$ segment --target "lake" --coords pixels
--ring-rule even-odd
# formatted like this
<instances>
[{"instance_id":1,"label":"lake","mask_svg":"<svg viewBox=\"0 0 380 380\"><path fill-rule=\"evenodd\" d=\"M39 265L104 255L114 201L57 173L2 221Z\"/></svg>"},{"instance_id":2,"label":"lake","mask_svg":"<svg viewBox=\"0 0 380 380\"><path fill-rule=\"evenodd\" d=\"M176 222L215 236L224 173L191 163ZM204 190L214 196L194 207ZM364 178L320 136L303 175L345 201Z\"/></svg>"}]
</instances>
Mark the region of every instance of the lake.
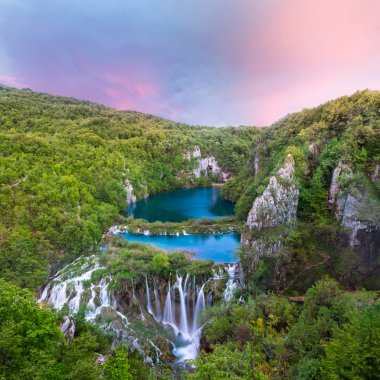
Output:
<instances>
[{"instance_id":1,"label":"lake","mask_svg":"<svg viewBox=\"0 0 380 380\"><path fill-rule=\"evenodd\" d=\"M166 222L181 222L191 219L210 218L214 219L234 214L234 204L220 197L220 187L211 187L210 188L178 189L153 195L130 206L128 210L128 215L151 222L159 221ZM193 252L196 259L207 259L212 260L217 263L228 263L237 261L234 253L240 242L240 235L234 233L207 235L197 234L173 236L174 235L150 235L126 233L120 234L129 241L149 244L161 249L169 251L180 251Z\"/></svg>"},{"instance_id":2,"label":"lake","mask_svg":"<svg viewBox=\"0 0 380 380\"><path fill-rule=\"evenodd\" d=\"M129 241L149 244L161 249L169 251L183 251L195 253L195 259L205 259L212 260L217 263L229 263L237 261L237 258L233 255L240 242L240 235L232 233L225 234L205 235L198 234L190 235L181 235L177 236L167 235L149 235L125 233L118 234Z\"/></svg>"},{"instance_id":3,"label":"lake","mask_svg":"<svg viewBox=\"0 0 380 380\"><path fill-rule=\"evenodd\" d=\"M211 218L218 218L234 214L234 204L230 201L221 198L220 193L220 187L212 187L210 188L178 189L153 195L144 200L139 201L128 208L128 215L140 219L144 219L150 222L160 221L165 222L182 222L190 219Z\"/></svg>"}]
</instances>

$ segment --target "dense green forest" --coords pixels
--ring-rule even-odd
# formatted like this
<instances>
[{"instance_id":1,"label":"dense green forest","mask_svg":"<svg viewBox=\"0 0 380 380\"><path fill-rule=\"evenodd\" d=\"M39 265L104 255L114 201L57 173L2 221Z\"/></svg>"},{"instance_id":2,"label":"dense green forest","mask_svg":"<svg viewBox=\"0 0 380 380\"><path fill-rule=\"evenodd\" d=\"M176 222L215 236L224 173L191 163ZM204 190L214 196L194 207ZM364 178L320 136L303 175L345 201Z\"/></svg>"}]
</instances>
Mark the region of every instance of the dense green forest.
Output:
<instances>
[{"instance_id":1,"label":"dense green forest","mask_svg":"<svg viewBox=\"0 0 380 380\"><path fill-rule=\"evenodd\" d=\"M67 339L59 329L65 314L37 304L35 296L51 275L80 256L97 251L105 233L116 220L126 221L127 194L126 185L132 184L136 198L179 187L205 186L218 179L214 174L197 178L192 174L197 162L184 156L199 146L203 157L212 155L231 178L222 186L222 194L235 202L235 218L219 222L233 224L242 230L246 244L240 250L242 286L230 303L217 298L214 306L206 311L200 354L191 370L180 375L186 379L377 379L380 369L380 182L378 176L380 161L380 92L365 91L287 116L267 128L243 127L219 128L193 127L134 112L117 111L92 103L0 86L0 379L172 379L178 376L167 363L157 368L149 366L138 353L122 345L114 349L111 335L85 319L85 309L73 315L76 328L74 337ZM181 254L169 255L136 246L117 243L107 270L120 281L142 281L148 273L167 280L172 272L179 270L207 276L213 273L210 262L191 262ZM259 230L244 227L254 201L270 189L271 178L281 169L289 154L294 161L294 182L299 196L295 220ZM331 201L331 186L338 169L340 170L338 200ZM339 213L340 202L349 198L352 206ZM198 231L208 230L200 221L192 227ZM275 246L276 254L268 254ZM173 230L182 226L169 225Z\"/></svg>"}]
</instances>

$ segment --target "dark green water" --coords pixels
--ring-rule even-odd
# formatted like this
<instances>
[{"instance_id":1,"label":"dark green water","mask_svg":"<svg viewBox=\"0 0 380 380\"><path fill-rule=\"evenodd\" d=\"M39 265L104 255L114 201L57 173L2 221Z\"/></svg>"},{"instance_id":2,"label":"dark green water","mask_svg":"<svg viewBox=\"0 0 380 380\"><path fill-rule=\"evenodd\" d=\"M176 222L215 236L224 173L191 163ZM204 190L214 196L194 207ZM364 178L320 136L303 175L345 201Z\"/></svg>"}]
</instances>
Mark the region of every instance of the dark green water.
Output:
<instances>
[{"instance_id":1,"label":"dark green water","mask_svg":"<svg viewBox=\"0 0 380 380\"><path fill-rule=\"evenodd\" d=\"M220 197L220 187L210 187L212 188L180 189L167 192L163 192L140 201L128 208L128 215L138 218L144 219L150 222L158 221L167 222L180 222L191 219L210 218L215 218L232 215L234 211L234 204Z\"/></svg>"}]
</instances>

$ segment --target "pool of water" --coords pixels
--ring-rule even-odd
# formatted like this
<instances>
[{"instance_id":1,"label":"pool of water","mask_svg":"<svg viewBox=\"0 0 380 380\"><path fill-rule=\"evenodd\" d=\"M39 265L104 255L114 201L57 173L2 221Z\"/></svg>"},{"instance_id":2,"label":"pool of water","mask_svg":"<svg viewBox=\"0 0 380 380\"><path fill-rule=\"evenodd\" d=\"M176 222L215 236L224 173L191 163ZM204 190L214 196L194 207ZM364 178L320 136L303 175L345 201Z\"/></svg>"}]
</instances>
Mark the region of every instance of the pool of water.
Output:
<instances>
[{"instance_id":1,"label":"pool of water","mask_svg":"<svg viewBox=\"0 0 380 380\"><path fill-rule=\"evenodd\" d=\"M220 197L220 187L211 187L210 188L178 189L153 195L144 200L139 201L128 208L128 215L137 218L145 219L150 222L160 221L165 222L180 222L191 219L210 218L217 218L232 215L234 211L234 204Z\"/></svg>"},{"instance_id":2,"label":"pool of water","mask_svg":"<svg viewBox=\"0 0 380 380\"><path fill-rule=\"evenodd\" d=\"M145 235L126 233L121 234L128 241L144 243L152 245L158 248L170 251L184 251L194 253L196 259L205 259L212 260L217 263L228 263L238 261L234 254L240 242L240 235L232 233L227 234L205 235L196 234L190 235L181 235L177 236L167 235Z\"/></svg>"}]
</instances>

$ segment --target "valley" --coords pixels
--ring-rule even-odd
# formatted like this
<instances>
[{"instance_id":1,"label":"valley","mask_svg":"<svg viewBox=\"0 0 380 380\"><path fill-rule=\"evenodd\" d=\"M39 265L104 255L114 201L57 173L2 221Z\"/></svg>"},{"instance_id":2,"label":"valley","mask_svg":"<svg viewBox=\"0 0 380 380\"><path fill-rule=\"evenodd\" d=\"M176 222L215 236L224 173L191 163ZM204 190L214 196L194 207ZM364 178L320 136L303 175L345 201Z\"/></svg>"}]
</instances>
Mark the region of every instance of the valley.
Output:
<instances>
[{"instance_id":1,"label":"valley","mask_svg":"<svg viewBox=\"0 0 380 380\"><path fill-rule=\"evenodd\" d=\"M198 379L239 378L243 379L328 378L337 373L360 377L375 366L379 339L380 235L380 181L377 174L380 163L380 92L365 91L287 116L267 128L249 127L218 128L190 126L135 112L118 111L96 104L1 86L0 91L0 308L4 351L17 365L0 365L0 374L10 379L38 372L44 380L48 372L58 378L98 378L121 354L136 379ZM363 342L364 353L346 341ZM6 348L8 342L19 342L16 351ZM364 370L351 359L363 361Z\"/></svg>"}]
</instances>

